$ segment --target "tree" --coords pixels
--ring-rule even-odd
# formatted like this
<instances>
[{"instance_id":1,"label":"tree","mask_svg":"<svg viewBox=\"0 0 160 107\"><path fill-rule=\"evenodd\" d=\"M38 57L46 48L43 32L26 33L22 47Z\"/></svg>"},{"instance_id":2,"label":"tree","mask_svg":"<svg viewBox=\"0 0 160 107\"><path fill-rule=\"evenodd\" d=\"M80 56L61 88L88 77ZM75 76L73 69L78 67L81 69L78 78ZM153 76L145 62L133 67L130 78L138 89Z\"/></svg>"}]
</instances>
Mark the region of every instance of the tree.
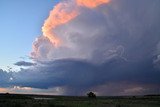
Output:
<instances>
[{"instance_id":1,"label":"tree","mask_svg":"<svg viewBox=\"0 0 160 107\"><path fill-rule=\"evenodd\" d=\"M90 92L86 94L89 96L87 97L92 98L96 98L96 94L92 92Z\"/></svg>"}]
</instances>

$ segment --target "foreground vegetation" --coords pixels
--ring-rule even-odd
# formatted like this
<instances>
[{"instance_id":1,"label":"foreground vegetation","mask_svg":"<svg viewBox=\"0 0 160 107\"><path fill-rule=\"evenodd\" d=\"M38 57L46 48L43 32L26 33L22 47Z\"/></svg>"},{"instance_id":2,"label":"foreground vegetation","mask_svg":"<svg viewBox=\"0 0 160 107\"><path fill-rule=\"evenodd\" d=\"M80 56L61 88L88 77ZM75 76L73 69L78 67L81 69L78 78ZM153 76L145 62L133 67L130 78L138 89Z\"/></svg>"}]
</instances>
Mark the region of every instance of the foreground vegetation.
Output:
<instances>
[{"instance_id":1,"label":"foreground vegetation","mask_svg":"<svg viewBox=\"0 0 160 107\"><path fill-rule=\"evenodd\" d=\"M0 97L0 107L160 107L160 96L139 96L121 97L99 97L95 98L79 97L74 97L56 96L47 96L29 95L21 95L1 94Z\"/></svg>"}]
</instances>

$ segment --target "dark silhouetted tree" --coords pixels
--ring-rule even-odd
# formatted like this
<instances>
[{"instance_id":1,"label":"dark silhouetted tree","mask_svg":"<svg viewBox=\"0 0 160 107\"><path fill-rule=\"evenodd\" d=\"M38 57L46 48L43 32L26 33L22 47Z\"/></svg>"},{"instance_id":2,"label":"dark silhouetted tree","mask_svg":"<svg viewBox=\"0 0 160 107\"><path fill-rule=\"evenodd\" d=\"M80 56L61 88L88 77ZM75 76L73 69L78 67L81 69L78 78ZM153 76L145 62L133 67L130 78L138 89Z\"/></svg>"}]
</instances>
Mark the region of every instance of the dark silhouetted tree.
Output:
<instances>
[{"instance_id":1,"label":"dark silhouetted tree","mask_svg":"<svg viewBox=\"0 0 160 107\"><path fill-rule=\"evenodd\" d=\"M88 92L90 93L87 93L87 96L90 98L96 98L96 94L92 92Z\"/></svg>"}]
</instances>

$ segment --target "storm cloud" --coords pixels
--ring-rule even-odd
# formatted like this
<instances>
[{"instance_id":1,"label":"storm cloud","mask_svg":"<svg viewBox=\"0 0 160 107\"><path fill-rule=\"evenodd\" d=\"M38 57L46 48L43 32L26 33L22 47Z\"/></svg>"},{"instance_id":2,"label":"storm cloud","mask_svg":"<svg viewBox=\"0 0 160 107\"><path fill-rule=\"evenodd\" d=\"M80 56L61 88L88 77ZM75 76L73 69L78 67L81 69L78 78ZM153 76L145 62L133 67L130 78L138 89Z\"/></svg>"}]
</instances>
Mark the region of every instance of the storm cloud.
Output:
<instances>
[{"instance_id":1,"label":"storm cloud","mask_svg":"<svg viewBox=\"0 0 160 107\"><path fill-rule=\"evenodd\" d=\"M132 89L129 88L132 87L134 92L135 86L140 87L146 87L150 89L151 90L147 90L148 93L155 93L159 92L154 90L159 90L159 86L160 80L159 78L160 72L154 69L151 62L150 61L138 62L133 62L127 63L124 59L120 58L117 57L100 65L93 64L85 61L83 60L77 60L69 59L46 62L41 63L41 64L33 69L21 69L21 71L16 73L14 71L11 76L4 81L8 80L7 85L9 84L13 86L29 87L41 89L49 89L55 87L60 87L64 89L65 90L63 94L68 95L83 95L83 93L85 93L90 90L94 90L103 95L107 94L112 95L110 92L111 92L115 95L115 93L120 95L123 91L127 90L126 87L128 88L129 86L128 95L130 91L130 89L132 93ZM108 93L102 93L106 91L104 90L109 90L111 91ZM100 88L100 89L96 87L103 87L103 85L105 85L105 89ZM140 94L144 94L143 89ZM9 78L13 78L10 81ZM119 84L120 86L117 85Z\"/></svg>"}]
</instances>

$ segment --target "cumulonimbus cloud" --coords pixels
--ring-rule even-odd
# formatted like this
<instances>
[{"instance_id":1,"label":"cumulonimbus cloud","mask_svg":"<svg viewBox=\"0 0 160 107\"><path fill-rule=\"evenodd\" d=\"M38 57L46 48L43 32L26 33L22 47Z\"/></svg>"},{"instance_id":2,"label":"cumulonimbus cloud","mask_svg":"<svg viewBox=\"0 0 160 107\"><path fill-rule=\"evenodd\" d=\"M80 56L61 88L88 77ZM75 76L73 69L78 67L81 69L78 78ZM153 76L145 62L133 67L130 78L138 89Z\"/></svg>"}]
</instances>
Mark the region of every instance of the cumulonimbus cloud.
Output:
<instances>
[{"instance_id":1,"label":"cumulonimbus cloud","mask_svg":"<svg viewBox=\"0 0 160 107\"><path fill-rule=\"evenodd\" d=\"M154 67L158 65L158 44L160 40L158 28L160 28L159 20L160 16L159 8L158 4L160 4L158 0L153 1L149 0L136 0L132 1L124 0L95 0L95 2L90 3L90 0L87 3L82 0L77 0L75 1L70 1L64 2L65 6L61 9L63 13L64 12L69 12L68 16L72 13L76 13L74 15L62 24L50 29L61 41L61 45L57 47L52 45L48 42L40 46L35 46L39 50L43 50L47 49L47 51L40 51L38 54L42 57L34 57L35 59L40 60L50 61L66 59L70 58L75 59L80 59L89 62L80 67L83 71L78 71L75 73L80 73L79 75L87 73L88 79L83 82L80 81L81 79L77 77L75 78L70 75L74 75L74 67L76 66L76 62L72 63L74 65L70 69L64 70L58 68L60 67L56 67L60 72L65 71L69 73L63 73L66 75L56 76L60 78L62 84L60 85L66 85L70 87L77 87L76 84L80 83L83 88L92 87L96 85L104 84L108 82L129 81L132 83L143 84L158 84L159 80L157 76L159 72L157 68ZM76 81L75 83L69 82L70 79ZM101 67L94 66L91 64L97 64ZM61 62L59 66L64 65ZM65 84L64 80L68 82ZM65 68L64 66L59 68ZM150 78L147 77L150 75ZM95 3L97 4L95 7Z\"/></svg>"},{"instance_id":2,"label":"cumulonimbus cloud","mask_svg":"<svg viewBox=\"0 0 160 107\"><path fill-rule=\"evenodd\" d=\"M50 13L49 17L46 19L44 24L42 28L43 36L45 37L40 37L36 39L36 40L33 44L33 52L31 53L31 57L37 60L45 59L46 60L54 59L55 57L55 61L57 59L64 58L62 57L67 58L67 57L72 58L71 56L75 57L74 58L78 56L76 54L80 52L74 52L78 50L76 50L67 43L65 43L70 41L66 41L68 37L66 36L65 38L65 31L63 34L57 33L56 27L57 29L60 25L61 26L65 25L73 20L74 20L82 14L83 14L82 9L85 8L95 9L97 7L103 4L107 4L111 1L109 0L94 0L96 1L89 0L86 2L85 2L82 0L76 0L74 1L65 1L58 3ZM38 50L43 50L47 48L48 49L49 47L49 50L44 52ZM66 54L68 55L61 55L61 53L65 53L62 51L66 51L67 52ZM50 43L47 43L46 44L47 39ZM48 46L51 42L52 46ZM69 50L70 52L67 51ZM45 40L45 44L44 43ZM43 38L45 39L42 39ZM46 45L47 44L47 47ZM60 55L57 55L58 54Z\"/></svg>"}]
</instances>

